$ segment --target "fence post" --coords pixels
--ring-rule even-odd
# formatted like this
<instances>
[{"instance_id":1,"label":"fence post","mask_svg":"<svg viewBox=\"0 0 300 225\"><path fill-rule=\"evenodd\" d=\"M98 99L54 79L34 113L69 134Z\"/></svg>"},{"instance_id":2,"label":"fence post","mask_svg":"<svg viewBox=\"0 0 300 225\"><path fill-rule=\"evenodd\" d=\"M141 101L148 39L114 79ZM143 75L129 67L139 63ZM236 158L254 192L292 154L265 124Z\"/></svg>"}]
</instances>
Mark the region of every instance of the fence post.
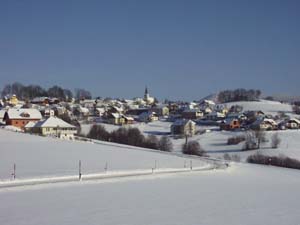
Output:
<instances>
[{"instance_id":1,"label":"fence post","mask_svg":"<svg viewBox=\"0 0 300 225\"><path fill-rule=\"evenodd\" d=\"M16 179L16 164L14 163L13 167L13 171L12 175L14 180Z\"/></svg>"},{"instance_id":2,"label":"fence post","mask_svg":"<svg viewBox=\"0 0 300 225\"><path fill-rule=\"evenodd\" d=\"M81 169L81 160L79 160L79 179L80 181L82 176Z\"/></svg>"},{"instance_id":3,"label":"fence post","mask_svg":"<svg viewBox=\"0 0 300 225\"><path fill-rule=\"evenodd\" d=\"M190 162L190 169L192 170L193 169L192 160Z\"/></svg>"},{"instance_id":4,"label":"fence post","mask_svg":"<svg viewBox=\"0 0 300 225\"><path fill-rule=\"evenodd\" d=\"M105 170L105 174L107 172L108 168L108 163L106 161L105 165L105 169L104 167Z\"/></svg>"}]
</instances>

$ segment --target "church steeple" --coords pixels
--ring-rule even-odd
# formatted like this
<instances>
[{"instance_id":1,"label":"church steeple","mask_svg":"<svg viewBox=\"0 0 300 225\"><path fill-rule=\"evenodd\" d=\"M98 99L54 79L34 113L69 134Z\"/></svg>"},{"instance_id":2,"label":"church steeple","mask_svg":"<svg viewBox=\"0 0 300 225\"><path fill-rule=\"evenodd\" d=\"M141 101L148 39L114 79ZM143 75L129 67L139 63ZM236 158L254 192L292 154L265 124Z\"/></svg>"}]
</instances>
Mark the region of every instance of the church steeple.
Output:
<instances>
[{"instance_id":1,"label":"church steeple","mask_svg":"<svg viewBox=\"0 0 300 225\"><path fill-rule=\"evenodd\" d=\"M144 100L147 101L148 101L149 97L150 97L147 86L145 87Z\"/></svg>"}]
</instances>

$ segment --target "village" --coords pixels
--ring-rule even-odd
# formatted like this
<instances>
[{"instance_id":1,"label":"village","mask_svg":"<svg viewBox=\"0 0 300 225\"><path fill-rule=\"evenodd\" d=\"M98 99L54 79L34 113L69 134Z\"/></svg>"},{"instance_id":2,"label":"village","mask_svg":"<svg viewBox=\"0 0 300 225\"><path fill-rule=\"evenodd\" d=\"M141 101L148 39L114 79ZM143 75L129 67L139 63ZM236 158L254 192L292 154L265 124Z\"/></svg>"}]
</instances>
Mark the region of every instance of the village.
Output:
<instances>
[{"instance_id":1,"label":"village","mask_svg":"<svg viewBox=\"0 0 300 225\"><path fill-rule=\"evenodd\" d=\"M88 127L89 129L94 125L101 124L105 126L110 124L116 127L123 127L138 126L140 124L147 126L155 123L166 124L163 131L159 135L166 135L174 139L185 139L202 134L211 128L221 131L244 132L249 130L254 131L268 131L292 129L300 129L300 121L292 111L293 107L289 104L285 104L292 110L284 112L274 109L270 114L261 110L244 110L242 106L237 103L233 102L229 104L223 103L217 103L218 99L203 99L198 101L188 102L172 101L159 102L156 98L151 96L146 86L143 97L130 100L122 99L99 98L93 99L87 99L83 98L79 99L72 98L67 101L61 99L41 96L28 100L24 101L14 94L4 96L0 103L0 120L3 128L16 130L16 131L45 136L57 137L62 139L73 140L78 136L83 136L82 127ZM158 134L159 132L154 130L152 134ZM89 130L85 132L87 134Z\"/></svg>"}]
</instances>

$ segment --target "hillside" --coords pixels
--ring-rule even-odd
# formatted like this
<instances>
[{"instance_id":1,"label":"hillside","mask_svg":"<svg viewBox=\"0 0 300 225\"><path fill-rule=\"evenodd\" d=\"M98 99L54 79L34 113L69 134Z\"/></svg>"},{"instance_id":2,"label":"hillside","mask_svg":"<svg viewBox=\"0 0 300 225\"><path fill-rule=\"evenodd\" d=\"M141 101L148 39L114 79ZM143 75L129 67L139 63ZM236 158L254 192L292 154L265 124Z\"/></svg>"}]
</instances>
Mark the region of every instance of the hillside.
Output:
<instances>
[{"instance_id":1,"label":"hillside","mask_svg":"<svg viewBox=\"0 0 300 225\"><path fill-rule=\"evenodd\" d=\"M58 139L42 137L26 134L13 132L4 130L0 130L0 153L1 157L0 170L0 180L5 180L10 179L13 171L13 164L15 163L17 167L17 178L26 178L50 176L73 175L78 174L78 164L80 159L82 162L82 170L83 174L104 172L106 163L109 171L115 171L145 169L150 169L154 167L156 162L157 168L183 168L184 164L187 159L182 157L156 151L104 142L99 142L96 144L74 141L65 141ZM193 160L194 166L207 166L207 163L197 159Z\"/></svg>"},{"instance_id":2,"label":"hillside","mask_svg":"<svg viewBox=\"0 0 300 225\"><path fill-rule=\"evenodd\" d=\"M228 108L229 108L234 105L240 105L243 107L243 111L257 111L261 110L262 111L266 114L275 115L280 111L280 112L284 112L288 114L291 114L292 112L292 107L290 104L282 103L281 103L277 101L259 100L261 101L242 101L236 102L224 103L224 105Z\"/></svg>"}]
</instances>

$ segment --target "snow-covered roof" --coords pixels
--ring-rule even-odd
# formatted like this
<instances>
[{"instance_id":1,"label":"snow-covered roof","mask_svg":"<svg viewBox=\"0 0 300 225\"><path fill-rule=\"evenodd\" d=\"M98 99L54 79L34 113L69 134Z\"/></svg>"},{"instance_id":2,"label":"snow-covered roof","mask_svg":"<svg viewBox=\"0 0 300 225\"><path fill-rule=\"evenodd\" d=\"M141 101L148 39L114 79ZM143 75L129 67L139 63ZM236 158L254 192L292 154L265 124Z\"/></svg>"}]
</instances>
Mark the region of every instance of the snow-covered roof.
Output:
<instances>
[{"instance_id":1,"label":"snow-covered roof","mask_svg":"<svg viewBox=\"0 0 300 225\"><path fill-rule=\"evenodd\" d=\"M258 125L264 122L272 124L274 126L276 126L278 124L274 121L276 120L265 118L260 118L256 120L253 124L254 125Z\"/></svg>"},{"instance_id":2,"label":"snow-covered roof","mask_svg":"<svg viewBox=\"0 0 300 225\"><path fill-rule=\"evenodd\" d=\"M85 113L89 113L89 109L84 107L80 107L79 110L80 108L80 112Z\"/></svg>"},{"instance_id":3,"label":"snow-covered roof","mask_svg":"<svg viewBox=\"0 0 300 225\"><path fill-rule=\"evenodd\" d=\"M186 113L190 112L190 113L194 112L192 113L202 113L202 111L198 109L192 108L194 109L186 109L182 112Z\"/></svg>"},{"instance_id":4,"label":"snow-covered roof","mask_svg":"<svg viewBox=\"0 0 300 225\"><path fill-rule=\"evenodd\" d=\"M66 122L59 118L55 117L49 117L49 118L42 120L36 123L34 127L47 127L54 128L52 127L69 128L74 128L76 127Z\"/></svg>"},{"instance_id":5,"label":"snow-covered roof","mask_svg":"<svg viewBox=\"0 0 300 225\"><path fill-rule=\"evenodd\" d=\"M30 121L30 122L25 125L25 128L33 128L36 124L37 122Z\"/></svg>"},{"instance_id":6,"label":"snow-covered roof","mask_svg":"<svg viewBox=\"0 0 300 225\"><path fill-rule=\"evenodd\" d=\"M9 118L12 119L35 119L39 120L43 118L42 117L41 112L36 109L22 109L24 108L18 109L16 109L12 108L14 109L9 109L7 112Z\"/></svg>"},{"instance_id":7,"label":"snow-covered roof","mask_svg":"<svg viewBox=\"0 0 300 225\"><path fill-rule=\"evenodd\" d=\"M6 111L7 110L4 109L0 110L0 119L3 119Z\"/></svg>"},{"instance_id":8,"label":"snow-covered roof","mask_svg":"<svg viewBox=\"0 0 300 225\"><path fill-rule=\"evenodd\" d=\"M117 119L122 117L122 114L116 113L111 113L112 116Z\"/></svg>"},{"instance_id":9,"label":"snow-covered roof","mask_svg":"<svg viewBox=\"0 0 300 225\"><path fill-rule=\"evenodd\" d=\"M293 121L297 123L298 124L300 124L300 120L296 119L297 118L293 118L288 121Z\"/></svg>"}]
</instances>

